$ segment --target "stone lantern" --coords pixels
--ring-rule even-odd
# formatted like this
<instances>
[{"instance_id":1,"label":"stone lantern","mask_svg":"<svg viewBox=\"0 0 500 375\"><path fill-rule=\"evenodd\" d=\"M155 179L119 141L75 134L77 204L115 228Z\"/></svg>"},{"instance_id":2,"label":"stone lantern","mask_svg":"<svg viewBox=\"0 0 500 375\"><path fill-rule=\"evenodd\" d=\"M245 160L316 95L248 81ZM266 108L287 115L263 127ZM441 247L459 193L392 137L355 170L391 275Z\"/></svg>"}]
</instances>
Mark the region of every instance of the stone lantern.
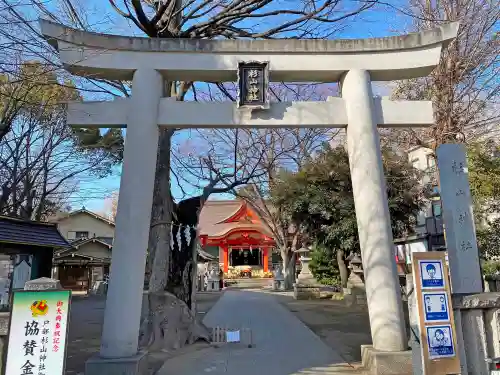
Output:
<instances>
[{"instance_id":1,"label":"stone lantern","mask_svg":"<svg viewBox=\"0 0 500 375\"><path fill-rule=\"evenodd\" d=\"M315 284L319 283L315 279L311 272L309 268L309 264L311 260L310 254L311 248L302 247L294 252L298 255L301 263L301 270L297 278L297 283L305 285Z\"/></svg>"},{"instance_id":2,"label":"stone lantern","mask_svg":"<svg viewBox=\"0 0 500 375\"><path fill-rule=\"evenodd\" d=\"M351 274L350 279L349 277L350 281L352 276L353 281L364 283L364 273L361 258L356 254L354 254L350 259L349 269L351 269Z\"/></svg>"},{"instance_id":3,"label":"stone lantern","mask_svg":"<svg viewBox=\"0 0 500 375\"><path fill-rule=\"evenodd\" d=\"M346 289L344 289L344 299L347 305L366 305L366 292L364 280L364 273L361 258L356 254L352 254L348 258L350 263L348 268L351 270Z\"/></svg>"},{"instance_id":4,"label":"stone lantern","mask_svg":"<svg viewBox=\"0 0 500 375\"><path fill-rule=\"evenodd\" d=\"M311 260L310 254L311 248L302 247L294 252L299 256L302 268L297 278L297 281L294 285L294 299L315 299L320 298L320 286L319 284L312 274L309 268L309 264Z\"/></svg>"}]
</instances>

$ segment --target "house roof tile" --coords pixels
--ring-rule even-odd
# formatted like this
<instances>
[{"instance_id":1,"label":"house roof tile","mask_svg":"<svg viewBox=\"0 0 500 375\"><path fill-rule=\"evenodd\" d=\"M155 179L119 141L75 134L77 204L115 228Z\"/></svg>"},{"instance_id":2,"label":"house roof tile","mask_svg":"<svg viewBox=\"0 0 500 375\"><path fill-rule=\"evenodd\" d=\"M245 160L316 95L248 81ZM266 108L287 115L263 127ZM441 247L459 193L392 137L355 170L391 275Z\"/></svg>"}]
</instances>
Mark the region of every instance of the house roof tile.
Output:
<instances>
[{"instance_id":1,"label":"house roof tile","mask_svg":"<svg viewBox=\"0 0 500 375\"><path fill-rule=\"evenodd\" d=\"M87 243L92 243L90 242L96 243L103 244L101 245L106 246L109 248L113 247L112 246L112 240L111 238L111 243L109 240L105 240L105 238L99 237L94 237L90 238L86 238L78 239L71 241L71 245L76 248L83 245Z\"/></svg>"},{"instance_id":2,"label":"house roof tile","mask_svg":"<svg viewBox=\"0 0 500 375\"><path fill-rule=\"evenodd\" d=\"M83 207L82 209L76 210L69 213L58 213L49 219L48 221L53 222L59 222L69 217L74 216L80 214L86 214L91 216L112 226L116 226L115 225L114 221L107 218L92 211L87 210Z\"/></svg>"},{"instance_id":3,"label":"house roof tile","mask_svg":"<svg viewBox=\"0 0 500 375\"><path fill-rule=\"evenodd\" d=\"M70 248L71 246L63 237L55 224L19 219L6 216L0 216L0 242L5 243L22 244L26 245L39 246L55 247Z\"/></svg>"}]
</instances>

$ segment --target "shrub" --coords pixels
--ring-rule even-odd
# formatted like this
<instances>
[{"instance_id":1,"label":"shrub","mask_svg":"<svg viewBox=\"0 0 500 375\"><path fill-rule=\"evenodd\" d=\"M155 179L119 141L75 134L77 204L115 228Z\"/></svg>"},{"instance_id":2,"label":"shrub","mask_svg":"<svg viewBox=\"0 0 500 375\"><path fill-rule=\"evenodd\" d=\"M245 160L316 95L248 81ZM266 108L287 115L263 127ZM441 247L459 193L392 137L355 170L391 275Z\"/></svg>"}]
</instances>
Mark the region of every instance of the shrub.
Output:
<instances>
[{"instance_id":1,"label":"shrub","mask_svg":"<svg viewBox=\"0 0 500 375\"><path fill-rule=\"evenodd\" d=\"M338 268L338 264L336 258L336 253L330 249L325 246L321 245L316 245L313 249L311 253L311 260L309 267L312 273L315 277L321 284L328 285L340 285L340 273Z\"/></svg>"},{"instance_id":2,"label":"shrub","mask_svg":"<svg viewBox=\"0 0 500 375\"><path fill-rule=\"evenodd\" d=\"M500 262L496 261L486 261L482 263L482 268L483 274L485 277L492 276L500 274Z\"/></svg>"}]
</instances>

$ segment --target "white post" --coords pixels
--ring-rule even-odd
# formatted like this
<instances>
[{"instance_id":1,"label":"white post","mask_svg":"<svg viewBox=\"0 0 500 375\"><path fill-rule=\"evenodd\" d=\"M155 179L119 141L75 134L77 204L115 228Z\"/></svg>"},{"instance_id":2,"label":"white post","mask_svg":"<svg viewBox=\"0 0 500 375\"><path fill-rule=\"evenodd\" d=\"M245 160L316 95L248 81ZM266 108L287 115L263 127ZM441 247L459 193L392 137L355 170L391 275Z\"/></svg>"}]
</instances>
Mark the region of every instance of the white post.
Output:
<instances>
[{"instance_id":1,"label":"white post","mask_svg":"<svg viewBox=\"0 0 500 375\"><path fill-rule=\"evenodd\" d=\"M163 92L163 79L156 70L140 69L134 73L132 85L132 96L128 116L124 154L116 219L116 226L109 283L106 304L100 354L104 358L130 357L137 354L139 329L143 294L145 265L150 225L159 134L157 122L159 102Z\"/></svg>"},{"instance_id":2,"label":"white post","mask_svg":"<svg viewBox=\"0 0 500 375\"><path fill-rule=\"evenodd\" d=\"M347 133L347 145L360 244L363 264L373 346L375 350L392 352L407 350L406 331L402 305L400 288L395 260L393 239L390 220L380 144L373 104L373 98L370 75L366 70L351 70L345 76L342 83L342 96L345 100L348 120Z\"/></svg>"}]
</instances>

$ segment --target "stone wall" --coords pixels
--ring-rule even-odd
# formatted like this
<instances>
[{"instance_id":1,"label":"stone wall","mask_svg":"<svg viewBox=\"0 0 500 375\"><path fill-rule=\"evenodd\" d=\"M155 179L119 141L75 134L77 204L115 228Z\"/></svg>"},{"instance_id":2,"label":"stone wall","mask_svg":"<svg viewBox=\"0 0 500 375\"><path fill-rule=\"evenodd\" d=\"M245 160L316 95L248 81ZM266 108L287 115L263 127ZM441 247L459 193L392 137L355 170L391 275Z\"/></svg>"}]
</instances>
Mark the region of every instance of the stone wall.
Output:
<instances>
[{"instance_id":1,"label":"stone wall","mask_svg":"<svg viewBox=\"0 0 500 375\"><path fill-rule=\"evenodd\" d=\"M5 361L6 354L6 350L8 338L8 328L9 324L10 314L9 312L1 312L0 315L0 374L3 374L3 369Z\"/></svg>"},{"instance_id":2,"label":"stone wall","mask_svg":"<svg viewBox=\"0 0 500 375\"><path fill-rule=\"evenodd\" d=\"M319 299L321 295L320 287L319 286L311 285L305 285L295 284L294 287L294 298L297 300L304 300Z\"/></svg>"},{"instance_id":3,"label":"stone wall","mask_svg":"<svg viewBox=\"0 0 500 375\"><path fill-rule=\"evenodd\" d=\"M481 293L472 295L460 296L453 296L453 306L459 346L459 351L462 369L462 373L478 375L490 375L490 370L489 365L486 361L486 358L496 358L500 357L500 293Z\"/></svg>"}]
</instances>

